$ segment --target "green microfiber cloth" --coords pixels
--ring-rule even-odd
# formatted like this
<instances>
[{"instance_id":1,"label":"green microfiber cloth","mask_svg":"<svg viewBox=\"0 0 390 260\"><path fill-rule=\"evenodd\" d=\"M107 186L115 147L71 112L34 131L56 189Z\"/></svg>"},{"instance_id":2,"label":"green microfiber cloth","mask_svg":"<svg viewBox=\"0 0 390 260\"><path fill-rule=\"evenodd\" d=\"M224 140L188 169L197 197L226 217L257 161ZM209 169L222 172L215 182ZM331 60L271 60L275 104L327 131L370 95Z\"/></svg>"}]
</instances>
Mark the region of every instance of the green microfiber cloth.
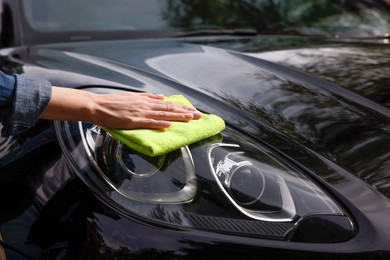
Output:
<instances>
[{"instance_id":1,"label":"green microfiber cloth","mask_svg":"<svg viewBox=\"0 0 390 260\"><path fill-rule=\"evenodd\" d=\"M178 149L182 147L212 136L216 135L225 128L225 124L222 118L212 114L203 114L201 118L196 120L192 120L188 122L171 122L171 126L163 130L155 129L146 129L124 130L110 129L104 128L104 130L129 147L138 152L152 157L162 155ZM175 103L189 106L193 106L183 95L174 95L165 98L165 100Z\"/></svg>"}]
</instances>

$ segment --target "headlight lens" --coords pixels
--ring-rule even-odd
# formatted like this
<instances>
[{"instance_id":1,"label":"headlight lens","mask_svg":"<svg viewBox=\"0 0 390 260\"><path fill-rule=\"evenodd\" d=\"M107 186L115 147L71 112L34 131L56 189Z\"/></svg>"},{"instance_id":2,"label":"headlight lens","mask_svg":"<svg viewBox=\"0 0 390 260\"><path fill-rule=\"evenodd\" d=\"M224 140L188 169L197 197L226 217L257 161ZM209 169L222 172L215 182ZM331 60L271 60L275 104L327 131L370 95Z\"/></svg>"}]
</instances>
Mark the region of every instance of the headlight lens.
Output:
<instances>
[{"instance_id":1,"label":"headlight lens","mask_svg":"<svg viewBox=\"0 0 390 260\"><path fill-rule=\"evenodd\" d=\"M353 225L345 212L329 195L307 176L279 158L268 149L235 130L228 127L219 135L198 142L162 156L150 157L138 153L125 146L97 126L80 122L62 122L56 121L55 126L64 154L78 177L85 182L102 201L116 210L131 217L137 217L168 225L250 236L255 236L276 239L306 240L309 236L295 235L309 232L299 228L302 221L306 230L322 221L336 223L334 232L345 232L340 237L334 236L341 241L350 238L353 233ZM330 242L328 238L315 235L315 242Z\"/></svg>"},{"instance_id":2,"label":"headlight lens","mask_svg":"<svg viewBox=\"0 0 390 260\"><path fill-rule=\"evenodd\" d=\"M161 203L165 204L174 203L182 203L191 201L194 197L197 189L194 165L188 147L184 147L167 156L150 157L137 153L119 142L111 136L96 126L93 126L85 131L87 145L89 147L93 162L97 165L96 169L108 184L116 191L125 197L133 200L151 203ZM177 165L181 170L181 174L177 171L166 171L169 164L175 159Z\"/></svg>"}]
</instances>

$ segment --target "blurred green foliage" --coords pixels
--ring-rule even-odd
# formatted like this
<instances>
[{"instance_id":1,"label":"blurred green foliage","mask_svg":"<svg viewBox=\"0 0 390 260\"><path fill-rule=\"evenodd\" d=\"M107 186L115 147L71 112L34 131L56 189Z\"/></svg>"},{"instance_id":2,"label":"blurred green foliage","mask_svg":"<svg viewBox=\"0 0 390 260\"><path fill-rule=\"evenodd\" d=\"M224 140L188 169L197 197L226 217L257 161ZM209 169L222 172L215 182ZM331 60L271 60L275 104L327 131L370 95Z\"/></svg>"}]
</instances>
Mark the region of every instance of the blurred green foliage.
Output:
<instances>
[{"instance_id":1,"label":"blurred green foliage","mask_svg":"<svg viewBox=\"0 0 390 260\"><path fill-rule=\"evenodd\" d=\"M168 20L172 26L189 29L248 28L254 29L260 32L288 32L295 31L312 33L331 32L376 33L374 34L390 32L390 6L386 1L374 0L263 0L167 0L164 14L164 18Z\"/></svg>"}]
</instances>

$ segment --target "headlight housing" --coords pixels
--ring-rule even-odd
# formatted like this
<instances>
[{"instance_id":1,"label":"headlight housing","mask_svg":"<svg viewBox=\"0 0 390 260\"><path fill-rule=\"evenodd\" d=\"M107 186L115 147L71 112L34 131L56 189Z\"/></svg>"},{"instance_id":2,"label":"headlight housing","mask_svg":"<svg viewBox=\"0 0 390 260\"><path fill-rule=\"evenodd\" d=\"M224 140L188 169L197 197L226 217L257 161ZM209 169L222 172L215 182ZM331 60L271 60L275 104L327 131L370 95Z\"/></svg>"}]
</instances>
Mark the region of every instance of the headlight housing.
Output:
<instances>
[{"instance_id":1,"label":"headlight housing","mask_svg":"<svg viewBox=\"0 0 390 260\"><path fill-rule=\"evenodd\" d=\"M64 122L56 121L55 126L64 154L75 173L105 204L126 215L169 226L233 234L243 236L252 236L271 239L316 242L340 242L351 238L354 233L353 223L341 206L315 182L260 144L229 126L219 135L198 142L162 156L150 157L140 154L125 146L98 126L81 122Z\"/></svg>"}]
</instances>

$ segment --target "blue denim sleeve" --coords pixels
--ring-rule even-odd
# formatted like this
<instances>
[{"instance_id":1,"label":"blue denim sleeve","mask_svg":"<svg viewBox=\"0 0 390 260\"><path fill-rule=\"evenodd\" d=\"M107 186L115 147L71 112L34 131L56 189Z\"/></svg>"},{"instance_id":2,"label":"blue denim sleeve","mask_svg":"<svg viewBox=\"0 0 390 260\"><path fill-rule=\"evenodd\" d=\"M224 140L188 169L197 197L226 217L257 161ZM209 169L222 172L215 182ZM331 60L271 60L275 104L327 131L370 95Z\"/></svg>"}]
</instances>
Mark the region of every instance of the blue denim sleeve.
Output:
<instances>
[{"instance_id":1,"label":"blue denim sleeve","mask_svg":"<svg viewBox=\"0 0 390 260\"><path fill-rule=\"evenodd\" d=\"M4 73L0 71L0 111L3 112L8 109L12 106L12 100L15 82L16 80L14 76L11 76Z\"/></svg>"},{"instance_id":2,"label":"blue denim sleeve","mask_svg":"<svg viewBox=\"0 0 390 260\"><path fill-rule=\"evenodd\" d=\"M48 81L43 79L24 76L15 74L14 76L9 76L14 78L14 86L12 86L11 90L4 90L5 95L12 93L10 97L12 101L9 107L5 107L1 112L3 113L2 118L3 129L2 130L2 136L8 136L20 133L26 130L36 124L44 110L45 110L50 100L52 92L51 83ZM13 80L10 80L9 84L11 84ZM9 86L4 88L9 88Z\"/></svg>"}]
</instances>

